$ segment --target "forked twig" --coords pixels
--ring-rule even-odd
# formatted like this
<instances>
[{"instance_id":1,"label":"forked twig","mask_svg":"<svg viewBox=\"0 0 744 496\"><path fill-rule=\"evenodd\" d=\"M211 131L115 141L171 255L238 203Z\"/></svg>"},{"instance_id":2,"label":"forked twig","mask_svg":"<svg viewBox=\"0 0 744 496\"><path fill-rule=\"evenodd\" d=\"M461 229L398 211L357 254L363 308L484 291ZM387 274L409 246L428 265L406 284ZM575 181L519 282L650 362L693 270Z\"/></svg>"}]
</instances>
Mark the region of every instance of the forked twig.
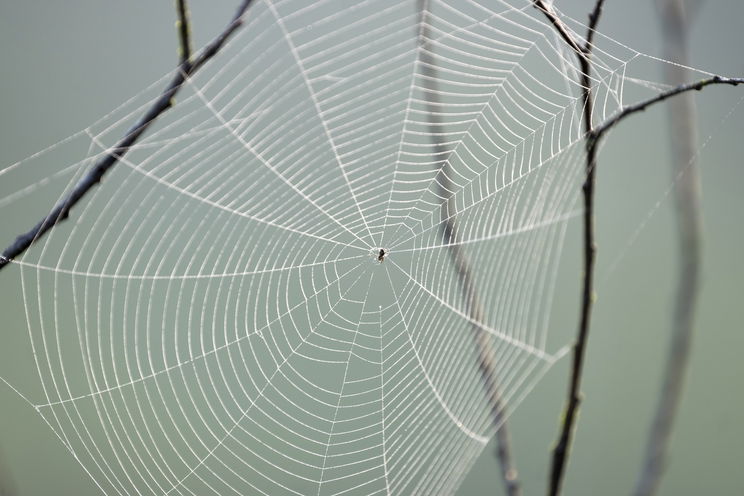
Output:
<instances>
[{"instance_id":1,"label":"forked twig","mask_svg":"<svg viewBox=\"0 0 744 496\"><path fill-rule=\"evenodd\" d=\"M504 407L497 378L496 361L491 345L491 339L488 333L479 323L485 321L485 311L478 294L470 262L458 241L457 227L455 222L456 202L453 193L454 189L451 179L450 163L447 157L449 149L436 140L434 156L439 157L443 160L443 166L438 170L436 180L440 196L448 199L441 207L441 218L444 240L448 247L453 264L459 280L472 328L474 344L478 352L478 364L492 413L492 421L496 429L497 456L499 463L503 483L507 496L518 496L522 494L518 478L518 472L512 458L511 442L504 414ZM428 42L431 38L427 21L428 9L428 0L419 0L420 23L419 38L419 55L422 73L426 76L427 89L425 98L427 106L430 132L435 137L442 124L439 114L440 110L439 106L436 61L431 54L432 49Z\"/></svg>"},{"instance_id":2,"label":"forked twig","mask_svg":"<svg viewBox=\"0 0 744 496\"><path fill-rule=\"evenodd\" d=\"M57 224L68 218L70 210L77 204L130 149L157 118L174 105L174 98L186 80L199 70L203 65L218 53L226 41L243 23L242 17L253 0L243 0L232 19L221 33L192 60L190 45L190 27L186 0L177 0L179 46L180 52L178 70L173 79L149 109L140 119L110 151L96 163L93 167L55 207L29 231L17 237L13 243L0 254L0 270L21 254Z\"/></svg>"},{"instance_id":3,"label":"forked twig","mask_svg":"<svg viewBox=\"0 0 744 496\"><path fill-rule=\"evenodd\" d=\"M592 124L593 99L591 81L591 56L594 35L602 10L604 0L597 0L590 15L586 38L583 44L574 36L553 10L542 0L533 0L533 5L544 14L560 36L575 53L578 59L581 72L580 81L582 87L584 111L584 127L586 135L586 177L583 185L584 209L583 223L584 237L583 245L584 265L581 299L580 321L576 340L573 346L573 356L567 402L564 413L559 437L553 449L548 488L548 493L552 496L559 495L573 434L573 428L581 399L580 389L586 345L589 331L593 304L593 279L596 254L594 227L594 193L596 178L597 147L603 135L627 117L679 94L717 84L737 85L744 83L744 79L715 77L676 87L633 105L629 106L596 127Z\"/></svg>"},{"instance_id":4,"label":"forked twig","mask_svg":"<svg viewBox=\"0 0 744 496\"><path fill-rule=\"evenodd\" d=\"M582 188L584 201L583 232L584 273L581 297L580 321L576 341L573 346L573 356L567 403L564 414L561 431L553 450L549 481L548 494L553 495L559 494L573 434L573 427L580 402L580 388L587 340L590 326L593 297L594 272L596 253L594 226L594 196L596 176L597 139L588 139L586 147L586 177ZM554 12L543 0L533 0L535 7L543 12L559 34L574 51L578 59L580 70L580 82L582 89L585 133L591 137L594 129L592 121L593 101L591 78L591 55L595 30L601 15L604 0L597 0L589 18L588 32L585 43L581 44Z\"/></svg>"}]
</instances>

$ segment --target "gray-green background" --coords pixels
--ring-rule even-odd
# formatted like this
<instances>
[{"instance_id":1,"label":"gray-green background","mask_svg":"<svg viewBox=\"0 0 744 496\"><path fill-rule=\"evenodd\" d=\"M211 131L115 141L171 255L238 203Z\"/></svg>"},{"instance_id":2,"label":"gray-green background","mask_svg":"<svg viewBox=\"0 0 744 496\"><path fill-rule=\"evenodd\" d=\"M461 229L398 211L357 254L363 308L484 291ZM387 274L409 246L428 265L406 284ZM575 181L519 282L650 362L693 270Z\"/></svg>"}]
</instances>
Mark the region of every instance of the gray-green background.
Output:
<instances>
[{"instance_id":1,"label":"gray-green background","mask_svg":"<svg viewBox=\"0 0 744 496\"><path fill-rule=\"evenodd\" d=\"M585 396L566 484L566 495L628 494L637 473L648 423L655 401L668 333L675 264L674 233L664 110L658 108L627 123L612 135L600 158L597 223L599 235L598 299L586 367ZM1 0L0 5L0 164L11 164L86 126L169 70L176 58L172 2L68 0L64 2ZM744 494L741 471L744 442L742 381L744 341L742 225L744 171L740 158L744 149L744 104L723 121L730 108L742 100L744 90L714 87L698 97L702 147L700 151L704 191L705 236L704 289L687 386L675 432L669 468L660 494ZM29 405L0 382L0 487L13 487L18 495L97 494L94 485ZM543 493L549 448L555 436L566 383L568 360L564 359L548 373L510 419L516 459L528 495ZM740 36L744 5L740 0L713 0L704 2L692 32L692 66L727 75L744 75ZM22 391L34 389L36 381L26 328L17 267L0 273L0 375ZM644 53L661 56L657 19L649 0L608 0L600 31ZM578 222L571 223L559 275L550 332L569 339L577 323L579 271ZM237 3L224 0L219 2L191 1L197 47L219 31ZM496 493L500 490L490 446L460 489L460 495ZM39 215L35 212L13 212L13 219L0 218L0 241L4 246L16 234L7 226L30 225ZM555 0L561 9L582 20L591 1ZM661 79L661 65L649 77Z\"/></svg>"}]
</instances>

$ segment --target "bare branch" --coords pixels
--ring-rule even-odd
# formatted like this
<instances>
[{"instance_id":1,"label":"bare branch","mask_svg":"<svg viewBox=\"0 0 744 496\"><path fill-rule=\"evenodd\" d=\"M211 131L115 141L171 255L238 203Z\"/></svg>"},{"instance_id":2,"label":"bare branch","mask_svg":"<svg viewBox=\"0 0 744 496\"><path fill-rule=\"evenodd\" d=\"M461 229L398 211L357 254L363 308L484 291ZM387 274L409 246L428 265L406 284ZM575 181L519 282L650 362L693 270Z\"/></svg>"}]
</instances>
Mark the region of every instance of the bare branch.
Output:
<instances>
[{"instance_id":1,"label":"bare branch","mask_svg":"<svg viewBox=\"0 0 744 496\"><path fill-rule=\"evenodd\" d=\"M593 10L589 16L589 22L586 41L584 48L585 52L589 51L593 43L593 39L596 32L596 27L598 23L601 16L604 0L596 0L595 6Z\"/></svg>"},{"instance_id":2,"label":"bare branch","mask_svg":"<svg viewBox=\"0 0 744 496\"><path fill-rule=\"evenodd\" d=\"M557 16L550 6L549 6L542 0L533 0L534 7L544 13L546 17L556 30L560 36L575 52L579 58L584 58L584 50L571 33L568 28Z\"/></svg>"},{"instance_id":3,"label":"bare branch","mask_svg":"<svg viewBox=\"0 0 744 496\"><path fill-rule=\"evenodd\" d=\"M671 134L670 145L673 159L672 172L676 183L674 191L678 229L679 271L669 347L665 368L663 385L659 393L656 413L649 432L644 460L636 483L635 496L651 496L657 492L666 463L666 455L674 421L680 400L691 347L699 284L702 243L702 215L700 209L700 172L695 156L695 145L698 137L695 114L695 102L691 94L687 94L670 102L668 114ZM665 58L677 63L666 65L665 76L666 82L673 85L685 84L689 79L688 62L688 35L689 17L683 0L657 0L657 11L662 28Z\"/></svg>"},{"instance_id":4,"label":"bare branch","mask_svg":"<svg viewBox=\"0 0 744 496\"><path fill-rule=\"evenodd\" d=\"M663 92L653 97L635 104L626 107L620 112L595 128L591 137L594 141L598 140L608 131L623 120L632 114L646 110L650 106L664 101L674 96L691 91L698 91L707 86L721 84L735 86L740 84L744 84L744 78L730 78L718 76L704 79L691 83L683 84Z\"/></svg>"},{"instance_id":5,"label":"bare branch","mask_svg":"<svg viewBox=\"0 0 744 496\"><path fill-rule=\"evenodd\" d=\"M575 51L581 69L580 80L583 95L584 117L584 128L588 138L586 148L586 177L582 188L584 197L583 236L584 269L581 296L580 319L576 340L573 346L573 356L567 402L558 439L553 449L551 467L549 476L548 493L553 496L559 495L571 444L575 420L581 400L580 390L586 346L589 333L594 296L593 291L596 251L594 227L594 195L596 179L596 167L597 141L591 138L593 134L592 112L593 108L591 77L591 54L593 47L593 37L602 12L604 0L597 0L589 18L588 32L583 47L577 38L572 35L564 24L543 0L533 0L535 7L542 11L566 43Z\"/></svg>"},{"instance_id":6,"label":"bare branch","mask_svg":"<svg viewBox=\"0 0 744 496\"><path fill-rule=\"evenodd\" d=\"M243 23L242 17L253 0L243 0L230 22L220 34L202 50L192 63L189 59L190 51L183 48L189 44L188 37L189 27L185 1L178 1L179 21L182 25L178 32L182 52L180 65L174 78L144 115L140 119L112 149L109 153L100 159L93 167L55 207L29 231L17 237L13 243L4 250L0 257L0 270L27 249L57 224L68 218L70 210L79 202L128 151L159 116L173 106L174 98L186 80L194 74L201 66L218 53L226 41Z\"/></svg>"},{"instance_id":7,"label":"bare branch","mask_svg":"<svg viewBox=\"0 0 744 496\"><path fill-rule=\"evenodd\" d=\"M177 0L177 11L178 15L177 26L179 34L180 52L180 65L183 65L189 62L191 57L190 24L188 7L186 0Z\"/></svg>"},{"instance_id":8,"label":"bare branch","mask_svg":"<svg viewBox=\"0 0 744 496\"><path fill-rule=\"evenodd\" d=\"M586 147L586 177L583 185L584 203L584 240L583 244L584 262L584 274L582 288L580 322L576 341L573 348L573 358L567 404L563 418L560 434L553 451L548 493L554 496L559 494L571 443L575 419L581 399L580 389L585 351L590 325L593 300L593 277L596 254L594 227L594 194L596 178L597 145L606 132L630 115L644 110L651 105L688 91L699 90L708 85L717 84L737 85L744 82L742 79L714 77L686 85L679 86L640 103L627 107L613 117L596 127L592 124L591 57L594 36L602 11L604 0L596 0L594 8L590 14L586 40L583 46L547 4L542 0L533 0L534 6L543 13L569 47L575 51L580 65L584 107L584 128L587 136Z\"/></svg>"},{"instance_id":9,"label":"bare branch","mask_svg":"<svg viewBox=\"0 0 744 496\"><path fill-rule=\"evenodd\" d=\"M517 471L512 458L510 438L504 414L504 407L497 378L498 374L490 336L486 330L478 323L485 321L485 311L479 297L470 262L458 241L457 227L455 221L456 201L452 193L455 189L450 179L452 175L448 158L450 150L437 140L434 155L442 158L443 162L437 173L439 196L448 199L441 205L441 214L443 235L462 289L465 304L470 318L475 348L478 352L478 364L492 413L492 421L496 429L497 457L499 461L504 488L508 496L518 496L522 494ZM441 128L442 123L439 115L441 104L438 100L438 91L436 61L432 55L432 48L429 46L424 49L419 50L422 72L426 77L427 92L426 97L430 133L435 137ZM428 9L428 0L419 0L420 23L419 44L423 48L431 38L427 21Z\"/></svg>"}]
</instances>

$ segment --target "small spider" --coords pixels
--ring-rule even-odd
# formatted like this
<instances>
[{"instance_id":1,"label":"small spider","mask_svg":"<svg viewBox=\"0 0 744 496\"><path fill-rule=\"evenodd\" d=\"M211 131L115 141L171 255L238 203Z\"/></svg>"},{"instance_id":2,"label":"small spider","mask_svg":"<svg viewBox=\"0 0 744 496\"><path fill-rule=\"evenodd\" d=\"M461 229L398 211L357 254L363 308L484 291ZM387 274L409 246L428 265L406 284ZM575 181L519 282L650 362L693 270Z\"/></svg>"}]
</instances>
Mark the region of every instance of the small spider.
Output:
<instances>
[{"instance_id":1,"label":"small spider","mask_svg":"<svg viewBox=\"0 0 744 496\"><path fill-rule=\"evenodd\" d=\"M382 248L380 248L378 253L377 254L377 261L381 263L384 261L386 255L386 251Z\"/></svg>"}]
</instances>

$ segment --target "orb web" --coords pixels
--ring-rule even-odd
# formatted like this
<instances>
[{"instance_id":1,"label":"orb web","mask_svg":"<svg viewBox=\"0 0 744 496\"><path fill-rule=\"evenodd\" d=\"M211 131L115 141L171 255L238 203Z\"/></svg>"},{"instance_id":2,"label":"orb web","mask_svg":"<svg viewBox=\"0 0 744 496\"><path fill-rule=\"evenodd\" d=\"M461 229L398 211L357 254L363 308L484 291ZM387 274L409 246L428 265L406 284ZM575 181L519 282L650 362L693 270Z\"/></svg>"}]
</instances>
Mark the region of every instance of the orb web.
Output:
<instances>
[{"instance_id":1,"label":"orb web","mask_svg":"<svg viewBox=\"0 0 744 496\"><path fill-rule=\"evenodd\" d=\"M548 321L554 278L566 224L578 214L575 203L583 176L582 106L573 59L529 1L427 2L424 18L412 1L264 1L250 7L243 27L216 58L185 85L175 105L72 214L19 260L28 327L44 398L34 406L104 494L452 494L496 428L471 332L473 324L485 331L506 418L565 349L548 345ZM62 196L150 104L162 85L161 80L90 127L54 147L55 173L0 198L0 208L17 208L41 194ZM640 88L653 85L627 75L628 65L642 55L599 35L593 79L597 119L620 109L626 82ZM450 201L460 236L455 242L468 257L485 310L479 322L470 314L443 229L442 203ZM9 176L32 167L38 156L2 170ZM436 61L436 99L424 66ZM445 163L451 172L443 198L438 177ZM420 43L420 22L426 22L429 38Z\"/></svg>"}]
</instances>

